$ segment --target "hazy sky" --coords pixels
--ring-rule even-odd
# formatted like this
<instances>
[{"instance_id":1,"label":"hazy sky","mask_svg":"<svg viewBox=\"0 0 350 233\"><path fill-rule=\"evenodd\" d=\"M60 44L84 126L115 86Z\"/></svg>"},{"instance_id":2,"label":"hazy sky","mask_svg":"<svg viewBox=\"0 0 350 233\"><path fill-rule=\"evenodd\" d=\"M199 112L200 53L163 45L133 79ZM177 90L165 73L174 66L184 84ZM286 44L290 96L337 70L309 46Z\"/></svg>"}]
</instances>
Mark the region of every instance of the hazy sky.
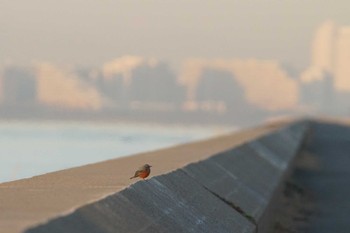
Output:
<instances>
[{"instance_id":1,"label":"hazy sky","mask_svg":"<svg viewBox=\"0 0 350 233\"><path fill-rule=\"evenodd\" d=\"M350 0L284 0L0 0L0 65L9 62L17 64L28 64L34 61L48 61L62 64L99 65L114 58L128 54L160 58L176 64L186 57L223 58L242 58L253 57L271 59L278 59L296 66L302 67L308 64L311 41L315 27L327 19L333 19L341 25L350 25Z\"/></svg>"}]
</instances>

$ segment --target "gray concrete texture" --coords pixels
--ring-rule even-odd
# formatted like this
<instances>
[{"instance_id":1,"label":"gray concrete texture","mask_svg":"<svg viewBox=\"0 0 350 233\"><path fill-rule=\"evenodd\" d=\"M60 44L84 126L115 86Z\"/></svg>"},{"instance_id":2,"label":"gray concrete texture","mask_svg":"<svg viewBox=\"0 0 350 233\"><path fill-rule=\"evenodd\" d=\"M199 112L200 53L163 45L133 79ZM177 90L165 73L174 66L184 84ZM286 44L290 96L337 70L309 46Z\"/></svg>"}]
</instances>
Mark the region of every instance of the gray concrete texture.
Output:
<instances>
[{"instance_id":1,"label":"gray concrete texture","mask_svg":"<svg viewBox=\"0 0 350 233\"><path fill-rule=\"evenodd\" d=\"M282 181L299 147L307 128L307 122L299 122L283 128L279 130L207 158L190 164L173 172L146 180L138 182L119 192L101 200L77 209L72 213L55 219L25 231L27 233L55 232L75 233L82 232L86 233L135 232L211 232L233 232L246 233L255 232L270 204L275 193Z\"/></svg>"},{"instance_id":2,"label":"gray concrete texture","mask_svg":"<svg viewBox=\"0 0 350 233\"><path fill-rule=\"evenodd\" d=\"M130 180L129 177L134 174L135 169L144 163L148 163L152 165L151 177L169 173L190 163L206 159L213 155L237 146L261 136L266 135L285 126L291 122L280 121L270 123L209 139L180 145L155 151L146 152L131 156L109 160L97 163L36 176L28 179L24 179L0 184L0 232L11 233L20 233L31 227L44 223L51 219L71 213L78 208L90 203L95 202L124 189L134 183L137 180Z\"/></svg>"},{"instance_id":3,"label":"gray concrete texture","mask_svg":"<svg viewBox=\"0 0 350 233\"><path fill-rule=\"evenodd\" d=\"M254 228L253 224L205 189L193 179L180 170L165 175L159 176L143 182L139 182L120 192L98 202L79 209L72 214L65 217L54 220L49 223L28 231L28 233L49 232L55 233L62 232L68 233L79 232L103 232L107 233L118 232L210 232L252 232Z\"/></svg>"},{"instance_id":4,"label":"gray concrete texture","mask_svg":"<svg viewBox=\"0 0 350 233\"><path fill-rule=\"evenodd\" d=\"M278 186L281 182L293 157L297 152L306 129L306 124L297 124L271 134L263 136L257 139L239 146L229 151L224 152L214 156L204 161L188 165L184 168L185 172L198 181L209 190L242 210L246 216L251 216L257 224L260 221ZM203 174L211 174L204 177Z\"/></svg>"},{"instance_id":5,"label":"gray concrete texture","mask_svg":"<svg viewBox=\"0 0 350 233\"><path fill-rule=\"evenodd\" d=\"M311 127L311 131L304 145L301 149L300 157L309 159L295 171L298 181L307 192L311 194L314 207L312 213L307 222L303 222L304 228L302 232L315 233L346 233L350 232L350 135L350 131L349 122L347 127L343 124L338 124L323 122L312 122Z\"/></svg>"}]
</instances>

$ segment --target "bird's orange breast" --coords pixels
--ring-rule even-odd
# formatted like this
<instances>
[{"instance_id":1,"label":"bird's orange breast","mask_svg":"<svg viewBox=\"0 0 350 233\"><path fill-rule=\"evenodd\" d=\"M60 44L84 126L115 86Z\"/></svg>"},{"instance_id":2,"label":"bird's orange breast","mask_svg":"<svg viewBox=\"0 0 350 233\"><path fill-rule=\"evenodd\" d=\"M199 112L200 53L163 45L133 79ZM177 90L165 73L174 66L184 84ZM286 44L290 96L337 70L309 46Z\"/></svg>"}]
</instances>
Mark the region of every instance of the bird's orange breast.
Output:
<instances>
[{"instance_id":1,"label":"bird's orange breast","mask_svg":"<svg viewBox=\"0 0 350 233\"><path fill-rule=\"evenodd\" d=\"M149 171L142 171L141 173L140 171L139 177L144 178L148 177L150 173Z\"/></svg>"}]
</instances>

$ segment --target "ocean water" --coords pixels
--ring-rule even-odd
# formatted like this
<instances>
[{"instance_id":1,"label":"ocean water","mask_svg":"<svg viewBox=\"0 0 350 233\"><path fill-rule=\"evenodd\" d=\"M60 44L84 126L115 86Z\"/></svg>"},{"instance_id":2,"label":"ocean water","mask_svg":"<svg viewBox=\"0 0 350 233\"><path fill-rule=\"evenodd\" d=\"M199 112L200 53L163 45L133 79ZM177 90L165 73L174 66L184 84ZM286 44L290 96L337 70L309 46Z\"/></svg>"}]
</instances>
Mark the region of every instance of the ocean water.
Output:
<instances>
[{"instance_id":1,"label":"ocean water","mask_svg":"<svg viewBox=\"0 0 350 233\"><path fill-rule=\"evenodd\" d=\"M195 126L191 127L156 125L121 123L114 123L100 124L85 122L83 123L73 122L0 122L0 183L13 180L31 177L37 175L68 168L114 158L131 155L136 153L158 149L198 140L212 137L235 130L232 128L210 127L203 127Z\"/></svg>"}]
</instances>

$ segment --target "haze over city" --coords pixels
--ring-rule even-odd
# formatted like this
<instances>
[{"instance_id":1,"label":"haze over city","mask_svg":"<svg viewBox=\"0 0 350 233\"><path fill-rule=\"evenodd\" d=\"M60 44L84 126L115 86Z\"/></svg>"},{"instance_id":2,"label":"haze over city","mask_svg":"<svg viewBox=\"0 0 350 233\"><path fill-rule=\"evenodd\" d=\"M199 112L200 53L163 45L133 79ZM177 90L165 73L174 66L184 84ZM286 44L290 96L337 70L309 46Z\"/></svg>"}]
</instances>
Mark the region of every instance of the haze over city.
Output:
<instances>
[{"instance_id":1,"label":"haze over city","mask_svg":"<svg viewBox=\"0 0 350 233\"><path fill-rule=\"evenodd\" d=\"M349 5L348 1L276 1L272 0L252 1L132 1L66 1L5 1L1 1L0 28L2 35L0 59L1 71L1 97L0 116L5 117L33 117L58 115L64 118L88 116L94 118L133 118L140 121L140 114L147 119L174 121L247 124L283 115L326 114L349 116L350 106L346 100L350 95L350 39L349 32L350 18L347 11Z\"/></svg>"}]
</instances>

